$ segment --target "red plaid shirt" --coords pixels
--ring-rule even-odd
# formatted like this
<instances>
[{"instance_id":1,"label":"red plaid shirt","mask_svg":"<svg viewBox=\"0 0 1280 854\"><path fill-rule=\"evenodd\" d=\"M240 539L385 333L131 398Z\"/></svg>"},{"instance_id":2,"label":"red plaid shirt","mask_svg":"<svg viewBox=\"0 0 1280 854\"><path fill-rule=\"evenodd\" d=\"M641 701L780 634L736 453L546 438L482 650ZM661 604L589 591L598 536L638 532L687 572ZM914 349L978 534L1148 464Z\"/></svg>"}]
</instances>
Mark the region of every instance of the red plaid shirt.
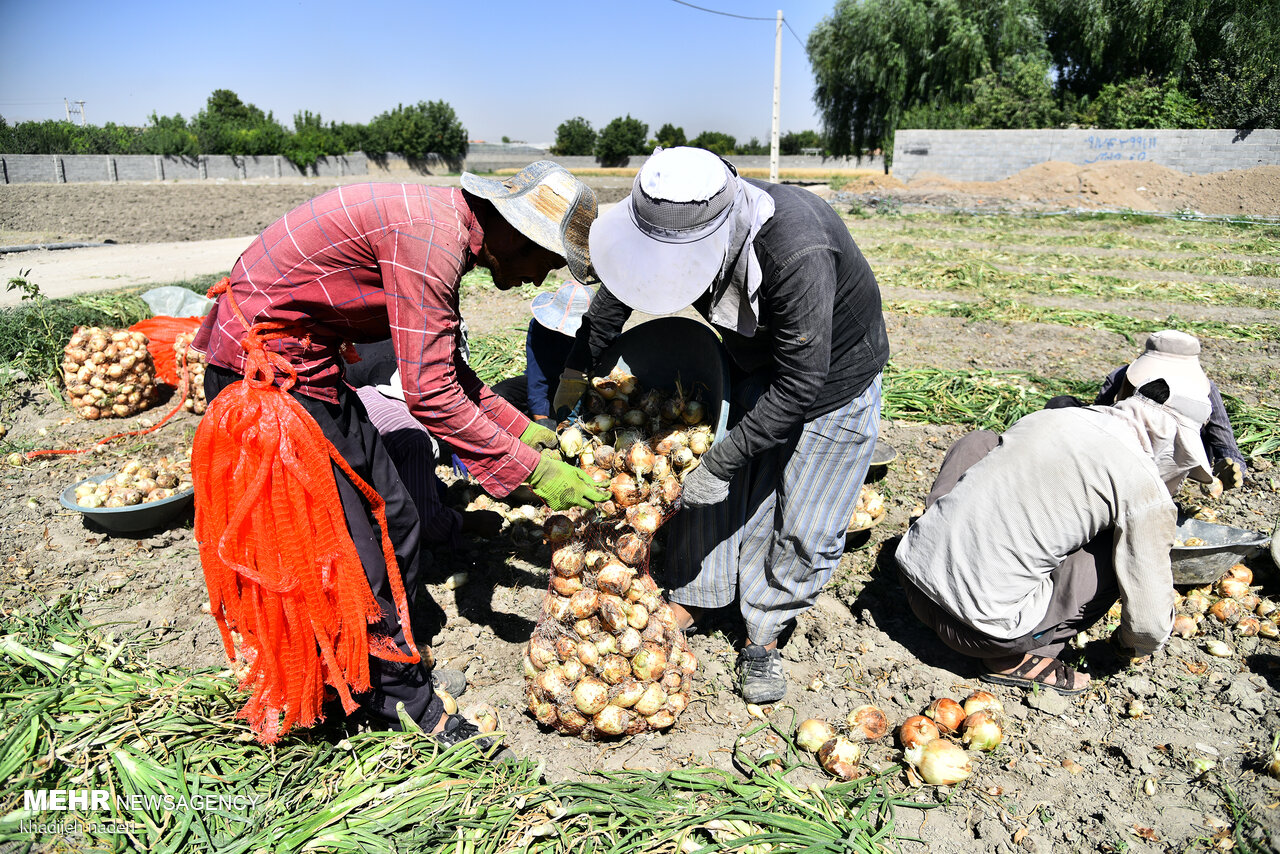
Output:
<instances>
[{"instance_id":1,"label":"red plaid shirt","mask_svg":"<svg viewBox=\"0 0 1280 854\"><path fill-rule=\"evenodd\" d=\"M309 332L305 338L283 338L266 345L288 358L298 374L297 392L335 403L342 378L340 347L344 341L369 342L392 337L407 405L432 434L448 442L486 491L503 496L524 481L539 462L539 453L518 441L529 420L487 388L459 356L459 285L461 276L473 266L483 233L460 190L412 184L364 184L337 187L294 209L264 231L239 258L231 274L233 296L250 323L273 320L295 322ZM222 296L206 318L193 343L213 364L244 374L245 353L240 344L245 332Z\"/></svg>"}]
</instances>

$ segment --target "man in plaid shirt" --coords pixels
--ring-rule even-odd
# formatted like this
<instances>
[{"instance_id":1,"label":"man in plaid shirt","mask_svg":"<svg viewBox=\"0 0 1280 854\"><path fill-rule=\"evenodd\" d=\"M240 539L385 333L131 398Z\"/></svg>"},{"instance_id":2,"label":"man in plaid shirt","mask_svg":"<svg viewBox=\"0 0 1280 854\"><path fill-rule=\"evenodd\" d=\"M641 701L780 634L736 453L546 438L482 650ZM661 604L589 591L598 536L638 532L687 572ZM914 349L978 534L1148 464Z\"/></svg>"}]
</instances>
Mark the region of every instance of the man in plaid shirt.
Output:
<instances>
[{"instance_id":1,"label":"man in plaid shirt","mask_svg":"<svg viewBox=\"0 0 1280 854\"><path fill-rule=\"evenodd\" d=\"M598 209L593 191L557 164L541 160L502 182L463 173L461 189L408 184L343 185L301 205L267 228L239 258L231 274L231 286L208 314L193 344L209 360L205 383L208 400L244 375L247 354L240 343L247 332L228 305L232 296L250 324L275 320L295 324L303 333L267 342L267 348L283 356L297 373L297 383L290 391L354 471L384 498L390 535L412 611L418 591L419 516L358 396L343 381L343 357L352 344L392 338L408 409L433 435L447 442L486 491L503 497L524 482L554 510L590 505L607 497L580 470L540 451L556 446L556 436L490 392L459 355L461 276L476 266L488 268L498 290L542 281L550 271L566 265L577 280L592 281L587 234ZM447 716L431 684L456 694L466 687L462 674L371 659L371 690L359 699L371 722L397 727L397 701L422 728L449 744L476 734L459 716ZM355 487L337 467L333 468L349 529L373 591L383 610L383 622L370 628L391 637L407 653L404 633L398 623L377 526Z\"/></svg>"}]
</instances>

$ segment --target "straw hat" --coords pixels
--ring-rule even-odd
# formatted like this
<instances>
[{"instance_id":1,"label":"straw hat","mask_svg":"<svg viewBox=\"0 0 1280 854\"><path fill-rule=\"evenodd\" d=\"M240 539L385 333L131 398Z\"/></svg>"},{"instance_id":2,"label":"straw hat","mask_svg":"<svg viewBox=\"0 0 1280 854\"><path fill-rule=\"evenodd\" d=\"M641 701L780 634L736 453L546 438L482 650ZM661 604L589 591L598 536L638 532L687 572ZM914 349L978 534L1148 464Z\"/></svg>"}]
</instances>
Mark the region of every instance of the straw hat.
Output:
<instances>
[{"instance_id":1,"label":"straw hat","mask_svg":"<svg viewBox=\"0 0 1280 854\"><path fill-rule=\"evenodd\" d=\"M533 163L512 176L500 179L483 178L464 171L460 183L466 191L491 202L502 217L522 234L539 245L565 258L570 271L576 280L589 283L598 282L592 269L589 246L589 232L598 210L594 192L559 164L546 160Z\"/></svg>"}]
</instances>

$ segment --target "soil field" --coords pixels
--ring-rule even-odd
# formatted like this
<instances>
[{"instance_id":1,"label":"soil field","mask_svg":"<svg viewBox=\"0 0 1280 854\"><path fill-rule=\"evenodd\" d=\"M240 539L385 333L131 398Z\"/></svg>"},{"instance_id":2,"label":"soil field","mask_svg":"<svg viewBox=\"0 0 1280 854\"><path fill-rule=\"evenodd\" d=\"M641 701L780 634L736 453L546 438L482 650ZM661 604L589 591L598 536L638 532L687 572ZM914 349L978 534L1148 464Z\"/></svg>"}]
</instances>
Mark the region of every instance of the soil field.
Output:
<instances>
[{"instance_id":1,"label":"soil field","mask_svg":"<svg viewBox=\"0 0 1280 854\"><path fill-rule=\"evenodd\" d=\"M882 284L892 350L882 435L900 453L873 484L887 499L888 513L866 541L845 553L835 579L784 646L789 696L764 714L784 729L809 716L840 722L858 704L876 703L895 726L942 695L961 699L980 685L975 663L952 654L915 620L879 556L917 512L949 444L981 422L987 402L995 413L1032 410L1062 382L1093 384L1138 353L1146 331L1177 325L1202 336L1204 368L1227 396L1251 470L1245 486L1215 498L1188 487L1179 502L1214 513L1219 522L1269 533L1280 518L1280 452L1274 443L1280 396L1280 225L1206 223L1174 219L1036 215L1047 207L1077 206L1047 189L1033 199L950 186L941 201L881 183L832 195ZM888 787L937 810L898 809L894 827L901 850L1158 852L1196 850L1271 850L1280 843L1280 783L1263 770L1280 727L1280 644L1206 619L1202 637L1172 640L1144 666L1124 667L1106 644L1107 622L1073 653L1095 680L1082 698L995 688L1010 718L1005 741L993 754L974 755L975 775L959 787L914 787L903 772L889 777ZM519 755L539 757L549 781L584 778L597 771L710 766L736 772L734 748L753 756L771 749L767 733L736 743L754 721L732 687L734 653L742 624L727 614L690 640L702 663L694 683L695 699L670 732L591 744L542 730L524 711L520 658L548 580L549 552L538 536L538 510L494 502L441 468L455 506L494 506L509 516L501 537L424 555L424 575L439 609L431 642L438 662L467 672L471 686L461 703L491 702ZM190 444L197 418L185 413L146 437L114 443L101 453L42 459L0 471L0 614L77 606L120 636L137 632L163 640L149 654L159 665L220 669L226 664L214 621L200 609L207 598L188 514L171 528L135 536L108 535L57 504L60 491L86 476L114 470L126 459L178 453ZM306 186L100 185L0 189L0 230L47 239L193 240L249 234L324 187ZM4 451L82 447L110 433L155 422L169 405L117 423L78 421L53 387L25 381L7 386L0 404ZM463 310L473 339L498 341L512 350L494 371L518 372L529 297L473 284L464 290ZM1280 574L1265 551L1249 560L1258 594L1280 602ZM902 759L888 737L869 746L867 766L886 770ZM827 779L821 770L801 768L790 775L800 787ZM929 386L930 409L907 401L922 381L953 384ZM1232 651L1226 658L1208 654L1206 639L1227 639ZM1008 211L997 217L942 212L982 206ZM469 583L449 590L445 579L465 570ZM1115 180L1146 188L1150 175ZM1272 214L1266 201L1243 213ZM660 584L663 555L659 551L653 565Z\"/></svg>"}]
</instances>

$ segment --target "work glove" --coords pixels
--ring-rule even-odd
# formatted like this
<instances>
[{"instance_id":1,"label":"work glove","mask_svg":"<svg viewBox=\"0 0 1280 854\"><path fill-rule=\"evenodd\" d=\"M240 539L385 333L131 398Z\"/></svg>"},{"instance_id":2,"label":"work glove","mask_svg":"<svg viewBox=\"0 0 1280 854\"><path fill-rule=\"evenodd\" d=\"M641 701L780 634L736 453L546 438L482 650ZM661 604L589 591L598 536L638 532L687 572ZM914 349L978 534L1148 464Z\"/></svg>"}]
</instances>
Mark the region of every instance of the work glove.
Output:
<instances>
[{"instance_id":1,"label":"work glove","mask_svg":"<svg viewBox=\"0 0 1280 854\"><path fill-rule=\"evenodd\" d=\"M684 478L681 496L682 505L703 506L719 503L728 496L729 481L721 479L714 474L704 464L696 467Z\"/></svg>"},{"instance_id":2,"label":"work glove","mask_svg":"<svg viewBox=\"0 0 1280 854\"><path fill-rule=\"evenodd\" d=\"M537 466L525 481L535 494L545 502L552 511L562 511L574 506L587 508L610 497L610 493L601 489L584 471L544 453Z\"/></svg>"},{"instance_id":3,"label":"work glove","mask_svg":"<svg viewBox=\"0 0 1280 854\"><path fill-rule=\"evenodd\" d=\"M553 400L553 413L557 419L564 420L581 399L587 389L587 379L583 372L566 368L562 373Z\"/></svg>"},{"instance_id":4,"label":"work glove","mask_svg":"<svg viewBox=\"0 0 1280 854\"><path fill-rule=\"evenodd\" d=\"M1223 489L1232 489L1237 488L1243 484L1244 474L1238 461L1228 457L1218 460L1213 466L1213 475L1221 482Z\"/></svg>"},{"instance_id":5,"label":"work glove","mask_svg":"<svg viewBox=\"0 0 1280 854\"><path fill-rule=\"evenodd\" d=\"M519 437L521 442L534 449L540 451L558 448L559 443L557 434L551 429L536 422L531 421Z\"/></svg>"}]
</instances>

